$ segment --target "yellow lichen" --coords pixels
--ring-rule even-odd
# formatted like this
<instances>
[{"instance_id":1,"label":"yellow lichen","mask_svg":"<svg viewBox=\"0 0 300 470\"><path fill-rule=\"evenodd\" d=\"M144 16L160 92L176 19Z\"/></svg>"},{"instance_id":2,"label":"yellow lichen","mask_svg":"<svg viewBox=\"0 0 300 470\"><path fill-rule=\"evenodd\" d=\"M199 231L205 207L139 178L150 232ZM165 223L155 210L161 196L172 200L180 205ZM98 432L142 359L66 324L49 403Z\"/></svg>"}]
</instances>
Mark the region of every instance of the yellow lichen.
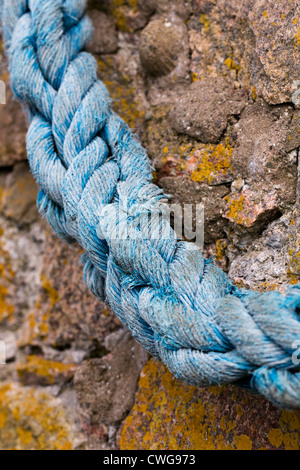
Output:
<instances>
[{"instance_id":1,"label":"yellow lichen","mask_svg":"<svg viewBox=\"0 0 300 470\"><path fill-rule=\"evenodd\" d=\"M250 438L248 436L244 435L239 435L241 436L237 436L235 440L235 445L237 450L252 450L252 442Z\"/></svg>"},{"instance_id":2,"label":"yellow lichen","mask_svg":"<svg viewBox=\"0 0 300 470\"><path fill-rule=\"evenodd\" d=\"M15 384L0 385L0 449L33 450L51 450L72 449L69 419L59 402L47 393L38 391L30 388L23 388ZM4 410L5 416L5 420L1 419Z\"/></svg>"},{"instance_id":3,"label":"yellow lichen","mask_svg":"<svg viewBox=\"0 0 300 470\"><path fill-rule=\"evenodd\" d=\"M110 56L98 61L98 65L102 80L108 89L113 101L113 108L125 121L130 127L135 128L141 126L145 118L145 111L140 108L140 104L135 100L135 89L129 77L121 73L120 69L117 69L114 62Z\"/></svg>"},{"instance_id":4,"label":"yellow lichen","mask_svg":"<svg viewBox=\"0 0 300 470\"><path fill-rule=\"evenodd\" d=\"M56 379L60 379L60 376L65 376L67 380L72 377L76 367L75 364L64 364L59 362L47 360L41 357L30 355L32 356L27 356L26 360L22 362L17 365L17 372L20 379L26 381L33 375L42 378L43 384L47 384L49 385L55 383Z\"/></svg>"},{"instance_id":5,"label":"yellow lichen","mask_svg":"<svg viewBox=\"0 0 300 470\"><path fill-rule=\"evenodd\" d=\"M43 291L40 297L37 301L35 305L36 310L29 313L24 323L22 330L22 335L19 341L19 346L23 346L32 343L36 339L45 339L48 335L50 330L49 321L52 311L59 299L59 294L52 284L46 277L44 274L41 274L41 283Z\"/></svg>"},{"instance_id":6,"label":"yellow lichen","mask_svg":"<svg viewBox=\"0 0 300 470\"><path fill-rule=\"evenodd\" d=\"M258 97L257 94L255 85L252 90L251 96L254 101L256 101Z\"/></svg>"},{"instance_id":7,"label":"yellow lichen","mask_svg":"<svg viewBox=\"0 0 300 470\"><path fill-rule=\"evenodd\" d=\"M295 246L289 248L288 253L289 257L288 262L287 273L289 280L291 284L297 284L299 283L300 273L300 243L297 239L295 242Z\"/></svg>"},{"instance_id":8,"label":"yellow lichen","mask_svg":"<svg viewBox=\"0 0 300 470\"><path fill-rule=\"evenodd\" d=\"M297 31L297 32L294 37L296 41L295 44L296 45L300 46L300 26Z\"/></svg>"},{"instance_id":9,"label":"yellow lichen","mask_svg":"<svg viewBox=\"0 0 300 470\"><path fill-rule=\"evenodd\" d=\"M275 428L277 429L271 429L268 436L270 442L273 446L277 448L281 446L283 441L283 434L281 429Z\"/></svg>"},{"instance_id":10,"label":"yellow lichen","mask_svg":"<svg viewBox=\"0 0 300 470\"><path fill-rule=\"evenodd\" d=\"M217 261L221 261L224 258L227 246L227 241L223 239L218 239L216 243L216 257Z\"/></svg>"},{"instance_id":11,"label":"yellow lichen","mask_svg":"<svg viewBox=\"0 0 300 470\"><path fill-rule=\"evenodd\" d=\"M51 284L49 280L42 274L41 277L42 286L47 293L48 293L50 303L50 307L52 310L52 308L59 299L59 296L57 291Z\"/></svg>"},{"instance_id":12,"label":"yellow lichen","mask_svg":"<svg viewBox=\"0 0 300 470\"><path fill-rule=\"evenodd\" d=\"M9 300L9 287L13 285L13 281L15 276L15 272L12 268L10 256L8 252L4 247L4 243L1 239L3 235L3 231L4 230L0 229L0 323L6 320L11 320L15 309L13 304Z\"/></svg>"},{"instance_id":13,"label":"yellow lichen","mask_svg":"<svg viewBox=\"0 0 300 470\"><path fill-rule=\"evenodd\" d=\"M20 427L18 427L17 430L18 435L20 439L21 444L25 446L27 446L32 440L32 435L31 431L26 430Z\"/></svg>"},{"instance_id":14,"label":"yellow lichen","mask_svg":"<svg viewBox=\"0 0 300 470\"><path fill-rule=\"evenodd\" d=\"M38 333L40 337L46 337L49 332L49 318L52 310L55 305L59 299L59 295L56 289L52 285L42 273L41 278L42 286L47 295L47 297L49 304L47 310L43 314L39 322L38 327Z\"/></svg>"},{"instance_id":15,"label":"yellow lichen","mask_svg":"<svg viewBox=\"0 0 300 470\"><path fill-rule=\"evenodd\" d=\"M133 409L123 424L119 443L121 450L247 450L255 448L277 448L282 445L285 449L298 447L300 426L299 421L299 413L293 413L282 411L277 418L277 427L271 430L266 428L259 438L254 428L248 426L248 418L243 411L248 400L252 400L247 406L261 406L258 399L255 403L253 398L245 392L233 390L232 394L225 392L229 388L213 387L202 394L197 387L190 387L176 380L166 368L152 359L147 364L141 374L139 384L139 389ZM224 407L224 395L221 399L221 394L226 394L226 407Z\"/></svg>"},{"instance_id":16,"label":"yellow lichen","mask_svg":"<svg viewBox=\"0 0 300 470\"><path fill-rule=\"evenodd\" d=\"M206 32L209 31L210 27L210 22L209 17L205 14L201 14L199 19L200 25L201 23L204 27L204 31Z\"/></svg>"},{"instance_id":17,"label":"yellow lichen","mask_svg":"<svg viewBox=\"0 0 300 470\"><path fill-rule=\"evenodd\" d=\"M110 10L112 14L116 20L117 27L122 31L127 32L133 32L132 28L129 27L127 20L127 15L135 14L137 10L137 0L127 0L127 2L124 0L113 0L110 4Z\"/></svg>"},{"instance_id":18,"label":"yellow lichen","mask_svg":"<svg viewBox=\"0 0 300 470\"><path fill-rule=\"evenodd\" d=\"M223 144L215 145L209 144L202 150L198 150L197 157L199 158L200 162L197 169L191 173L191 180L198 182L206 182L209 184L219 177L223 177L227 175L230 171L234 174L234 170L231 164L231 160L233 149L229 144L228 140Z\"/></svg>"},{"instance_id":19,"label":"yellow lichen","mask_svg":"<svg viewBox=\"0 0 300 470\"><path fill-rule=\"evenodd\" d=\"M236 198L230 197L232 196L228 196L224 199L229 203L229 210L226 216L230 221L235 222L238 224L244 224L245 220L243 215L244 207L245 196L241 195Z\"/></svg>"},{"instance_id":20,"label":"yellow lichen","mask_svg":"<svg viewBox=\"0 0 300 470\"><path fill-rule=\"evenodd\" d=\"M235 62L232 58L228 57L224 62L230 71L231 70L236 70L238 73L241 69L241 66Z\"/></svg>"},{"instance_id":21,"label":"yellow lichen","mask_svg":"<svg viewBox=\"0 0 300 470\"><path fill-rule=\"evenodd\" d=\"M3 429L7 421L8 415L6 410L1 407L1 402L0 404L0 429Z\"/></svg>"}]
</instances>

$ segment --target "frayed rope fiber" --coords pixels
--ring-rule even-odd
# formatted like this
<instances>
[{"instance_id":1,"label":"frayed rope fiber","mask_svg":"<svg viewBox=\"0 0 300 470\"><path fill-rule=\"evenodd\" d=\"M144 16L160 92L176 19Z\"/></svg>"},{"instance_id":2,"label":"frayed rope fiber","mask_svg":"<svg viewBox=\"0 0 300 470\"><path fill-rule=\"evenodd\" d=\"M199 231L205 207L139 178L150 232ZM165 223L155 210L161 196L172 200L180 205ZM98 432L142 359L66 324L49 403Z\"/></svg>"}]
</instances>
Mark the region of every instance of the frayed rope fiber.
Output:
<instances>
[{"instance_id":1,"label":"frayed rope fiber","mask_svg":"<svg viewBox=\"0 0 300 470\"><path fill-rule=\"evenodd\" d=\"M238 289L211 260L206 260L195 245L177 240L167 220L162 220L156 225L157 237L146 239L141 221L152 211L160 212L161 200L166 196L152 183L151 169L146 152L122 119L111 110L110 99L105 87L97 78L97 63L91 55L83 51L92 34L92 25L85 14L86 0L0 0L4 39L10 63L11 84L15 95L26 104L30 120L27 142L28 157L32 173L40 187L38 199L39 210L59 236L71 242L77 240L84 249L85 279L92 292L101 299L106 298L115 312L137 340L153 355L161 359L175 376L187 383L199 386L228 383L250 386L280 407L300 408L300 368L292 363L293 344L300 339L300 285L290 287L284 296L278 292L259 293ZM130 237L122 237L126 228Z\"/></svg>"}]
</instances>

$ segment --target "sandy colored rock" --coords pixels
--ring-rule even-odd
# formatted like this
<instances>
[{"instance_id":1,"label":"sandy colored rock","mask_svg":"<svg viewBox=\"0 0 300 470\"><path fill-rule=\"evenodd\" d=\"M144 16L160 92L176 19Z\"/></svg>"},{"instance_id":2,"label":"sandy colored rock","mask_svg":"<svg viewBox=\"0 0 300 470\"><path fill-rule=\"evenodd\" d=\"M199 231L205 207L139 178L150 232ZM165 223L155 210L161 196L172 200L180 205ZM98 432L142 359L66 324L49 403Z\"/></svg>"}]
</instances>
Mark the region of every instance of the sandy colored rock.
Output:
<instances>
[{"instance_id":1,"label":"sandy colored rock","mask_svg":"<svg viewBox=\"0 0 300 470\"><path fill-rule=\"evenodd\" d=\"M284 215L270 224L263 233L261 238L244 245L241 254L237 249L240 244L238 237L233 235L229 249L228 254L231 260L229 275L237 285L241 285L256 290L272 290L282 286L286 286L290 283L295 284L299 282L300 273L299 218L299 212L297 208L292 212Z\"/></svg>"},{"instance_id":2,"label":"sandy colored rock","mask_svg":"<svg viewBox=\"0 0 300 470\"><path fill-rule=\"evenodd\" d=\"M159 184L164 190L166 194L171 195L170 204L182 203L194 205L198 203L202 203L204 207L204 239L205 243L209 243L222 237L222 236L227 225L226 220L220 218L220 213L223 208L224 211L224 203L223 198L231 192L225 185L209 186L206 184L201 184L194 182L187 176L176 176L174 177L164 177L160 179ZM196 221L194 216L194 231L196 226ZM197 223L199 224L202 222L198 220Z\"/></svg>"},{"instance_id":3,"label":"sandy colored rock","mask_svg":"<svg viewBox=\"0 0 300 470\"><path fill-rule=\"evenodd\" d=\"M269 222L275 219L279 216L280 212L278 208L279 202L275 191L263 194L262 192L255 193L248 189L245 190L231 193L230 195L225 197L226 205L227 205L225 213L223 216L233 223L249 228L259 229L265 226Z\"/></svg>"},{"instance_id":4,"label":"sandy colored rock","mask_svg":"<svg viewBox=\"0 0 300 470\"><path fill-rule=\"evenodd\" d=\"M26 160L26 147L25 140L27 125L21 106L13 97L12 93L8 85L8 79L6 79L6 104L0 106L0 120L1 124L0 129L0 167L10 167L16 162Z\"/></svg>"},{"instance_id":5,"label":"sandy colored rock","mask_svg":"<svg viewBox=\"0 0 300 470\"><path fill-rule=\"evenodd\" d=\"M13 332L9 331L0 331L0 341L4 343L4 351L1 350L1 353L5 352L4 353L4 358L0 353L0 358L2 361L3 359L6 364L10 361L14 360L16 356L17 348L16 336Z\"/></svg>"},{"instance_id":6,"label":"sandy colored rock","mask_svg":"<svg viewBox=\"0 0 300 470\"><path fill-rule=\"evenodd\" d=\"M15 164L13 171L6 178L2 192L1 209L6 217L14 220L18 224L28 224L36 221L39 217L36 203L38 192L38 187L32 175L26 162Z\"/></svg>"},{"instance_id":7,"label":"sandy colored rock","mask_svg":"<svg viewBox=\"0 0 300 470\"><path fill-rule=\"evenodd\" d=\"M252 75L252 79L257 89L258 94L261 94L268 103L273 104L292 102L295 90L294 83L299 80L300 72L300 38L299 5L298 1L283 0L279 2L275 2L271 0L255 0L251 6L248 16L249 24L255 36L256 45L255 50L259 58L262 67L262 71L259 75L255 69Z\"/></svg>"},{"instance_id":8,"label":"sandy colored rock","mask_svg":"<svg viewBox=\"0 0 300 470\"><path fill-rule=\"evenodd\" d=\"M157 0L90 0L89 2L90 8L96 8L104 12L115 19L118 30L122 32L133 34L132 33L144 27L147 23L151 15L156 11L157 5Z\"/></svg>"},{"instance_id":9,"label":"sandy colored rock","mask_svg":"<svg viewBox=\"0 0 300 470\"><path fill-rule=\"evenodd\" d=\"M25 319L20 337L20 343L24 346L31 344L50 346L62 350L70 350L79 351L83 353L81 357L94 353L100 355L105 354L104 340L105 336L119 327L120 323L110 309L91 294L83 281L83 274L80 259L81 249L77 246L64 243L55 236L48 232L47 245L44 251L40 277L38 281L39 286L38 293L38 298L33 309L29 311Z\"/></svg>"},{"instance_id":10,"label":"sandy colored rock","mask_svg":"<svg viewBox=\"0 0 300 470\"><path fill-rule=\"evenodd\" d=\"M128 333L120 342L116 349L108 355L100 359L91 359L82 363L78 368L75 375L74 384L83 417L93 426L102 424L109 425L115 425L122 421L133 406L138 378L141 370L148 358L147 353L131 339Z\"/></svg>"},{"instance_id":11,"label":"sandy colored rock","mask_svg":"<svg viewBox=\"0 0 300 470\"><path fill-rule=\"evenodd\" d=\"M169 16L171 14L176 15L186 21L188 20L192 10L191 3L193 2L190 0L165 0L163 1L159 0L155 0L156 4L156 8L158 13Z\"/></svg>"},{"instance_id":12,"label":"sandy colored rock","mask_svg":"<svg viewBox=\"0 0 300 470\"><path fill-rule=\"evenodd\" d=\"M104 13L97 10L92 10L89 15L93 23L94 29L94 35L92 41L90 42L88 50L95 54L108 54L116 52L118 46L118 42L117 31L115 21L112 17Z\"/></svg>"},{"instance_id":13,"label":"sandy colored rock","mask_svg":"<svg viewBox=\"0 0 300 470\"><path fill-rule=\"evenodd\" d=\"M279 206L295 202L296 194L297 170L297 160L293 154L289 154L286 150L286 144L290 130L290 126L293 116L293 110L291 106L287 106L271 107L262 101L258 101L245 109L242 114L240 121L236 124L234 132L236 133L236 145L233 150L231 162L238 175L244 179L256 193L275 194L280 202Z\"/></svg>"},{"instance_id":14,"label":"sandy colored rock","mask_svg":"<svg viewBox=\"0 0 300 470\"><path fill-rule=\"evenodd\" d=\"M289 153L290 152L300 147L300 110L296 110L293 115L292 119L289 126L287 138L286 143L286 149Z\"/></svg>"},{"instance_id":15,"label":"sandy colored rock","mask_svg":"<svg viewBox=\"0 0 300 470\"><path fill-rule=\"evenodd\" d=\"M185 48L187 33L184 23L180 19L157 18L159 19L152 20L142 32L139 43L139 49L141 64L148 74L155 76L159 76L166 75L173 71L177 66L181 55Z\"/></svg>"},{"instance_id":16,"label":"sandy colored rock","mask_svg":"<svg viewBox=\"0 0 300 470\"><path fill-rule=\"evenodd\" d=\"M247 103L247 95L244 90L235 90L226 80L220 79L200 80L194 83L176 100L170 116L171 120L170 122L177 132L184 133L205 143L215 143L219 141L228 124L228 119L230 115L238 115L245 107Z\"/></svg>"}]
</instances>

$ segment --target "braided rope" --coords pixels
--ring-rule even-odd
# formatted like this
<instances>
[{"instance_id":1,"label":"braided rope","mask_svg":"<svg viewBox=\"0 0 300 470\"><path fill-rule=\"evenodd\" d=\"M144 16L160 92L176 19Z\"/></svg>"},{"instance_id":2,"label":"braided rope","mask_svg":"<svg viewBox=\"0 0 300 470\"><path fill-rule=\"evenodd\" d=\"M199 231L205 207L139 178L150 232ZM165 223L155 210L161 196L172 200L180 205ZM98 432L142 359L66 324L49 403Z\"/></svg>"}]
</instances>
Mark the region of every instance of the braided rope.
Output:
<instances>
[{"instance_id":1,"label":"braided rope","mask_svg":"<svg viewBox=\"0 0 300 470\"><path fill-rule=\"evenodd\" d=\"M57 234L69 241L77 240L85 250L84 261L85 278L91 291L101 299L106 298L117 315L142 345L153 355L161 359L175 376L187 383L199 386L227 383L251 386L278 406L300 409L300 369L292 363L293 343L300 338L300 285L290 287L284 296L275 291L261 294L236 288L222 271L209 260L204 259L199 249L192 244L178 241L167 221L162 219L155 228L157 235L147 240L143 232L143 222L150 212L161 211L162 191L151 183L151 169L146 152L122 119L111 110L109 97L105 87L97 78L97 64L93 57L83 50L92 33L91 23L84 14L86 0L0 0L4 37L9 58L11 82L15 95L26 104L31 122L27 137L27 150L31 170L41 189L38 198L39 209ZM130 236L123 237L126 229Z\"/></svg>"}]
</instances>

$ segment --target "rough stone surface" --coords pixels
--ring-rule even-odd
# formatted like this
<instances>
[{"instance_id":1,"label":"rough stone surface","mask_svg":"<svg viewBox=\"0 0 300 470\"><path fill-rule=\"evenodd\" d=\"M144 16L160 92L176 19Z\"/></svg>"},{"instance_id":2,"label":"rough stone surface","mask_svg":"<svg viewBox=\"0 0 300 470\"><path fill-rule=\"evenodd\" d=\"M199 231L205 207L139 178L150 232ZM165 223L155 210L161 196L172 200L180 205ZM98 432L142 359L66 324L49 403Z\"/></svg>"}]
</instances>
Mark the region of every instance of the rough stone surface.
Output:
<instances>
[{"instance_id":1,"label":"rough stone surface","mask_svg":"<svg viewBox=\"0 0 300 470\"><path fill-rule=\"evenodd\" d=\"M88 361L84 361L77 369L74 383L80 405L81 413L84 418L92 427L100 424L109 425L117 425L124 419L133 406L135 396L136 386L140 372L148 358L147 354L127 333L118 346L109 354L102 358L89 359Z\"/></svg>"},{"instance_id":2,"label":"rough stone surface","mask_svg":"<svg viewBox=\"0 0 300 470\"><path fill-rule=\"evenodd\" d=\"M204 255L215 259L237 285L257 290L284 289L300 280L299 214L300 188L299 148L300 144L299 107L299 0L244 0L89 0L96 35L89 48L96 56L99 72L112 97L113 107L135 131L147 148L154 171L154 179L177 204L204 203L205 233ZM179 383L160 365L151 360L139 374L148 357L134 342L107 306L97 301L88 291L82 280L81 248L58 240L38 215L35 206L37 191L25 160L25 117L7 87L7 104L0 106L0 339L5 342L7 364L0 366L0 448L33 449L204 449L208 448L245 449L299 449L299 414L278 410L262 399L232 387L198 390ZM0 50L0 79L9 82L6 60Z\"/></svg>"},{"instance_id":3,"label":"rough stone surface","mask_svg":"<svg viewBox=\"0 0 300 470\"><path fill-rule=\"evenodd\" d=\"M188 176L176 176L174 177L162 177L159 181L159 185L164 189L165 193L171 196L170 204L182 203L194 205L192 204L202 203L205 209L204 216L204 222L205 240L207 243L220 238L224 235L225 229L227 225L225 220L220 217L220 207L226 207L223 198L231 192L225 185L211 186L191 181Z\"/></svg>"},{"instance_id":4,"label":"rough stone surface","mask_svg":"<svg viewBox=\"0 0 300 470\"><path fill-rule=\"evenodd\" d=\"M215 143L219 141L228 124L228 119L230 115L239 115L247 103L247 95L246 90L235 90L233 86L224 79L218 78L216 79L200 80L192 84L179 98L177 97L175 105L171 113L171 123L177 132L186 134L199 140L204 143Z\"/></svg>"},{"instance_id":5,"label":"rough stone surface","mask_svg":"<svg viewBox=\"0 0 300 470\"><path fill-rule=\"evenodd\" d=\"M252 5L248 15L248 19L255 38L256 44L255 51L259 58L261 69L260 74L256 70L252 75L252 79L257 85L257 90L269 104L277 104L293 101L294 87L294 83L299 80L300 70L299 52L300 42L299 2L295 1L283 0L279 2L274 2L271 0L255 0Z\"/></svg>"},{"instance_id":6,"label":"rough stone surface","mask_svg":"<svg viewBox=\"0 0 300 470\"><path fill-rule=\"evenodd\" d=\"M0 385L0 450L73 450L80 448L84 437L77 430L76 424L66 412L60 399L56 399L44 390L40 390L22 387L14 383Z\"/></svg>"},{"instance_id":7,"label":"rough stone surface","mask_svg":"<svg viewBox=\"0 0 300 470\"><path fill-rule=\"evenodd\" d=\"M287 138L286 143L286 149L289 153L290 152L300 147L300 110L296 110L293 115L292 119L289 126Z\"/></svg>"},{"instance_id":8,"label":"rough stone surface","mask_svg":"<svg viewBox=\"0 0 300 470\"><path fill-rule=\"evenodd\" d=\"M264 449L299 450L300 442L299 437L300 413L283 411L276 409L269 403L262 399L240 389L231 387L214 387L202 389L185 385L174 379L168 370L162 365L152 360L143 369L140 379L136 402L130 414L126 419L119 434L119 442L121 450L253 450Z\"/></svg>"},{"instance_id":9,"label":"rough stone surface","mask_svg":"<svg viewBox=\"0 0 300 470\"><path fill-rule=\"evenodd\" d=\"M97 10L92 10L90 13L90 17L93 23L94 29L94 35L92 40L89 45L89 49L98 54L108 54L116 52L118 45L117 29L116 28L115 19L108 15L104 13Z\"/></svg>"},{"instance_id":10,"label":"rough stone surface","mask_svg":"<svg viewBox=\"0 0 300 470\"><path fill-rule=\"evenodd\" d=\"M298 283L300 270L299 255L299 209L295 209L292 213L287 213L277 220L271 223L268 228L264 231L261 238L252 243L241 246L241 242L238 236L234 234L228 249L228 254L231 259L231 264L229 274L236 284L251 288L255 290L273 290L281 285L285 286L288 283ZM237 250L239 248L244 252L237 256Z\"/></svg>"},{"instance_id":11,"label":"rough stone surface","mask_svg":"<svg viewBox=\"0 0 300 470\"><path fill-rule=\"evenodd\" d=\"M245 179L245 182L253 186L259 185L267 192L275 191L279 199L284 203L294 203L296 196L297 166L297 160L286 151L286 143L289 143L288 136L291 131L290 127L293 117L293 108L290 106L282 106L273 108L263 102L256 102L255 104L248 106L242 115L240 120L236 125L234 131L236 134L236 145L232 154L232 164L236 171L237 175ZM287 150L292 150L290 145Z\"/></svg>"},{"instance_id":12,"label":"rough stone surface","mask_svg":"<svg viewBox=\"0 0 300 470\"><path fill-rule=\"evenodd\" d=\"M26 125L26 119L18 102L13 97L13 95L9 85L9 76L7 62L4 52L1 39L0 37L0 80L5 84L5 104L0 104L0 168L12 166L16 162L26 160L26 153L25 138L27 126Z\"/></svg>"},{"instance_id":13,"label":"rough stone surface","mask_svg":"<svg viewBox=\"0 0 300 470\"><path fill-rule=\"evenodd\" d=\"M176 18L169 19L163 18L159 18L151 21L143 31L140 38L139 49L140 57L142 65L148 74L155 76L167 75L176 68L179 69L181 66L181 57L186 52L187 34L186 28L183 22Z\"/></svg>"},{"instance_id":14,"label":"rough stone surface","mask_svg":"<svg viewBox=\"0 0 300 470\"><path fill-rule=\"evenodd\" d=\"M6 104L0 105L0 120L1 124L0 129L0 167L10 167L16 162L26 160L26 151L25 138L27 126L26 125L26 121L19 103L14 99L8 84L8 79L5 80L6 86ZM3 75L0 79L4 79Z\"/></svg>"},{"instance_id":15,"label":"rough stone surface","mask_svg":"<svg viewBox=\"0 0 300 470\"><path fill-rule=\"evenodd\" d=\"M15 165L13 171L7 175L3 188L1 200L2 209L4 216L15 221L18 224L29 224L35 222L39 217L36 205L38 191L37 186L29 170L27 163L19 163Z\"/></svg>"}]
</instances>

